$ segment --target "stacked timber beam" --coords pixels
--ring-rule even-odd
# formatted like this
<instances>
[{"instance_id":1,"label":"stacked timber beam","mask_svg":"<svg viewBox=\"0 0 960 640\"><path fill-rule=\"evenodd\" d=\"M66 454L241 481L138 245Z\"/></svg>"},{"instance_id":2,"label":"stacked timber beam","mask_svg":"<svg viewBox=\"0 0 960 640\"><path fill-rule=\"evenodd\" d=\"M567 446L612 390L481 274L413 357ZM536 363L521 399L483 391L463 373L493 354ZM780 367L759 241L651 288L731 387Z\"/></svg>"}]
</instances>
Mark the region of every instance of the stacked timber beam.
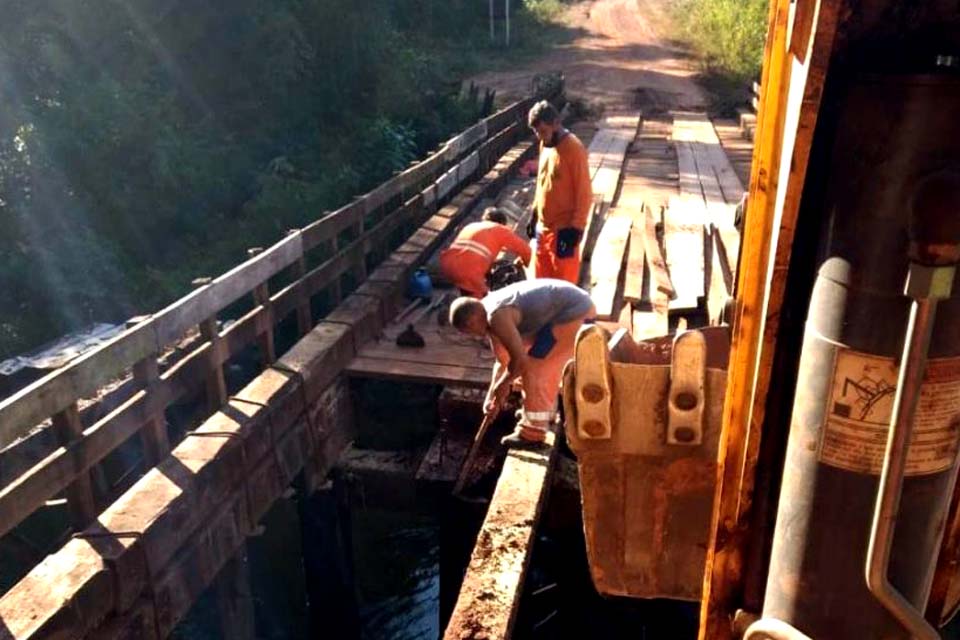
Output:
<instances>
[{"instance_id":1,"label":"stacked timber beam","mask_svg":"<svg viewBox=\"0 0 960 640\"><path fill-rule=\"evenodd\" d=\"M700 114L675 113L673 119L651 119L644 122L638 144L627 154L619 197L603 224L590 266L588 283L600 318L631 331L635 338L642 339L669 333L671 315L701 325L704 304L709 324L718 324L722 310L731 296L740 235L734 225L734 210L744 191L720 144L711 122Z\"/></svg>"},{"instance_id":2,"label":"stacked timber beam","mask_svg":"<svg viewBox=\"0 0 960 640\"><path fill-rule=\"evenodd\" d=\"M675 112L672 136L677 152L680 193L668 206L665 222L667 237L674 231L674 253L667 247L667 262L678 290L678 300L671 302L672 308L687 309L698 306L699 298L704 298L710 324L717 324L725 307L732 298L740 235L735 226L735 209L744 193L744 189L721 145L712 122L702 114ZM676 281L682 276L683 287ZM698 300L692 300L695 292Z\"/></svg>"},{"instance_id":3,"label":"stacked timber beam","mask_svg":"<svg viewBox=\"0 0 960 640\"><path fill-rule=\"evenodd\" d=\"M168 394L205 379L231 349L230 330L247 321L252 341L284 311L292 312L316 291L308 281L327 283L360 266L352 257L364 257L374 233L396 228L399 211L404 222L426 222L427 233L418 232L369 274L365 282L291 349L235 395L224 399L218 409L75 537L39 565L0 599L0 638L165 638L242 545L260 518L298 474L303 473L309 488L317 485L352 438L351 410L342 371L363 343L378 333L400 299L408 277L474 204L500 187L533 147L528 141L509 149L523 130L519 120L528 105L520 102L508 111L510 124L466 157L465 178L497 162L480 180L457 193L438 194L441 177L403 203L394 213L367 227L371 205L365 199L329 216L327 225L301 230L118 338L121 348L97 352L66 368L68 373L0 404L0 417L20 417L16 424L4 422L0 431L8 435L77 397L95 383L75 375L78 370L100 381L157 349L157 344L204 320L287 266L301 264L304 243L333 242L336 255L271 297L257 309L221 335L218 349L208 339L194 360L198 376L177 382ZM141 390L119 411L126 416L119 424L106 420L77 446L66 447L0 492L0 526L10 529L51 493L65 486L153 416L162 402ZM404 196L381 191L372 201L380 204ZM356 235L340 250L336 243L352 231ZM47 389L64 390L61 395L48 395ZM507 120L503 111L491 118ZM169 371L160 380L175 379Z\"/></svg>"},{"instance_id":4,"label":"stacked timber beam","mask_svg":"<svg viewBox=\"0 0 960 640\"><path fill-rule=\"evenodd\" d=\"M589 264L586 285L591 292L600 318L635 332L638 338L667 334L667 303L673 292L657 231L660 220L659 195L664 201L676 191L675 164L672 148L668 142L669 124L656 120L645 120L638 137L624 158L620 186L616 203L604 220Z\"/></svg>"}]
</instances>

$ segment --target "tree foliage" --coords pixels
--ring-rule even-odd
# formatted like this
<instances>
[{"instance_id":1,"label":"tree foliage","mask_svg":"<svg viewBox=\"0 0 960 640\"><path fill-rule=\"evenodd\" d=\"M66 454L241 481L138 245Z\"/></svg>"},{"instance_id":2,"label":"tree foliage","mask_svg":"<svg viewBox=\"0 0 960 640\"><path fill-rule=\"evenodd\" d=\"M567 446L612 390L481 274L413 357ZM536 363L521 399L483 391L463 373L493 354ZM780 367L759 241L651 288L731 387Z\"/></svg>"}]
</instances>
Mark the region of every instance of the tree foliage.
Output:
<instances>
[{"instance_id":1,"label":"tree foliage","mask_svg":"<svg viewBox=\"0 0 960 640\"><path fill-rule=\"evenodd\" d=\"M192 277L217 274L240 259L243 248L274 242L286 228L299 226L384 179L477 117L477 103L460 98L457 76L465 70L460 52L472 48L466 32L484 33L486 4L470 0L204 0L5 0L0 40L0 358L95 320L116 320L155 309L183 293Z\"/></svg>"},{"instance_id":2,"label":"tree foliage","mask_svg":"<svg viewBox=\"0 0 960 640\"><path fill-rule=\"evenodd\" d=\"M761 66L766 29L769 0L682 0L676 4L676 13L683 27L685 36L692 44L710 69L742 81L752 81L759 76Z\"/></svg>"}]
</instances>

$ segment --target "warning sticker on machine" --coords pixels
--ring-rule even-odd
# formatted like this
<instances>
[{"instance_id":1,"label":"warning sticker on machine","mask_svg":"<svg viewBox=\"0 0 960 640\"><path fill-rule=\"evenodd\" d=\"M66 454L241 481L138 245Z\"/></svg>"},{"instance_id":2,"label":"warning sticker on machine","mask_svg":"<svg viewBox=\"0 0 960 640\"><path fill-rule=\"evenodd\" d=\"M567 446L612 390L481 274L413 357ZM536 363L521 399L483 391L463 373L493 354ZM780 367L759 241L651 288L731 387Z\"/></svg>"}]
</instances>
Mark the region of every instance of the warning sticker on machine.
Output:
<instances>
[{"instance_id":1,"label":"warning sticker on machine","mask_svg":"<svg viewBox=\"0 0 960 640\"><path fill-rule=\"evenodd\" d=\"M819 459L826 464L856 472L880 475L891 418L898 373L895 360L842 348L837 351L831 393L821 440ZM906 466L906 474L915 476L936 473L949 469L957 451L960 428L960 358L929 359L914 421L912 438Z\"/></svg>"}]
</instances>

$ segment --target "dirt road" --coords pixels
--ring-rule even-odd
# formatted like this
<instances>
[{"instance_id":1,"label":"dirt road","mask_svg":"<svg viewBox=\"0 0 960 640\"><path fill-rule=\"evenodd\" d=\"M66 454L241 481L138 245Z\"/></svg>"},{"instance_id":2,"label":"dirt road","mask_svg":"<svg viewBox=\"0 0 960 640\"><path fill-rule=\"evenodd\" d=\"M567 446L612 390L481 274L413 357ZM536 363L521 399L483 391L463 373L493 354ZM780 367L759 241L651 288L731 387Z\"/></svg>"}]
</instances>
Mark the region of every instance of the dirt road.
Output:
<instances>
[{"instance_id":1,"label":"dirt road","mask_svg":"<svg viewBox=\"0 0 960 640\"><path fill-rule=\"evenodd\" d=\"M607 113L639 107L649 110L672 109L704 110L705 96L693 80L694 66L683 52L667 43L655 26L662 24L663 8L669 0L585 0L572 6L564 22L572 37L570 42L554 46L545 56L512 70L482 74L472 79L480 85L495 88L504 99L528 95L532 77L539 73L562 70L565 76L568 96L585 99L590 105L602 105Z\"/></svg>"}]
</instances>

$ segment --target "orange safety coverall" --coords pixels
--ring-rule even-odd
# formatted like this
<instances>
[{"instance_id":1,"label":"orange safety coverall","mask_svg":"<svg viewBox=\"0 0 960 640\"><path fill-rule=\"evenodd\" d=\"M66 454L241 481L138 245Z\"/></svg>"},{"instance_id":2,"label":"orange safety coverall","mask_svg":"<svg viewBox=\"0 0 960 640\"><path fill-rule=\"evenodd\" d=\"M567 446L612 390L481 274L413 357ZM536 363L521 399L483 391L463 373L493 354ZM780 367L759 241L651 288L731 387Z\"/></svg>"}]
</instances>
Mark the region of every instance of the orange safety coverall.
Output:
<instances>
[{"instance_id":1,"label":"orange safety coverall","mask_svg":"<svg viewBox=\"0 0 960 640\"><path fill-rule=\"evenodd\" d=\"M503 250L508 250L516 254L527 266L531 260L531 248L527 242L504 225L489 221L482 221L467 224L448 248L440 254L439 263L441 274L465 294L475 297L483 297L488 291L486 276L497 255Z\"/></svg>"},{"instance_id":2,"label":"orange safety coverall","mask_svg":"<svg viewBox=\"0 0 960 640\"><path fill-rule=\"evenodd\" d=\"M574 357L575 345L577 333L585 321L593 319L597 313L594 306L587 313L569 322L553 325L552 332L556 342L544 358L529 357L526 372L521 379L523 402L522 423L529 428L545 430L555 417L558 396L566 363ZM495 337L492 341L495 354L502 366L507 366L510 359L509 351ZM534 341L533 337L523 336L524 349L530 349Z\"/></svg>"},{"instance_id":3,"label":"orange safety coverall","mask_svg":"<svg viewBox=\"0 0 960 640\"><path fill-rule=\"evenodd\" d=\"M578 241L567 256L557 255L558 233L563 229L577 229L582 234L585 230L593 199L587 152L582 143L574 134L569 132L553 147L541 146L534 207L539 220L539 231L536 255L534 259L534 272L536 278L559 278L577 285L580 269L580 249Z\"/></svg>"}]
</instances>

